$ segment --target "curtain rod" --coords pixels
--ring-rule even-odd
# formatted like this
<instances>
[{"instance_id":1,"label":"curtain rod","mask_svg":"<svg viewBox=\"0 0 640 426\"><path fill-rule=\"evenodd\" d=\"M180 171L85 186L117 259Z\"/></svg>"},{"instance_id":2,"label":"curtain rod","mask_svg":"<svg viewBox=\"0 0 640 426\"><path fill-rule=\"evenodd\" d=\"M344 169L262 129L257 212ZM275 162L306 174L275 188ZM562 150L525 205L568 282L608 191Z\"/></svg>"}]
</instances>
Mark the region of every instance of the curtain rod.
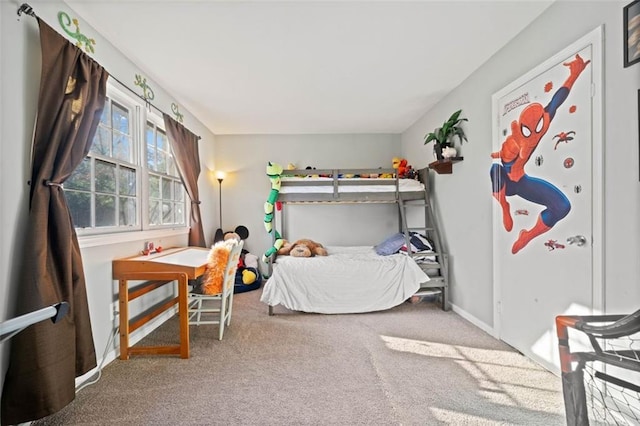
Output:
<instances>
[{"instance_id":1,"label":"curtain rod","mask_svg":"<svg viewBox=\"0 0 640 426\"><path fill-rule=\"evenodd\" d=\"M152 103L147 99L139 94L121 81L110 73L109 72L109 77L113 79L117 82L123 87L130 91L133 94L145 102L146 105L155 109L161 114L165 114L170 115ZM17 12L18 16L22 16L22 13L24 13L35 18L39 18L36 14L31 6L27 3L23 3L18 9ZM202 138L198 135L196 135L199 140Z\"/></svg>"}]
</instances>

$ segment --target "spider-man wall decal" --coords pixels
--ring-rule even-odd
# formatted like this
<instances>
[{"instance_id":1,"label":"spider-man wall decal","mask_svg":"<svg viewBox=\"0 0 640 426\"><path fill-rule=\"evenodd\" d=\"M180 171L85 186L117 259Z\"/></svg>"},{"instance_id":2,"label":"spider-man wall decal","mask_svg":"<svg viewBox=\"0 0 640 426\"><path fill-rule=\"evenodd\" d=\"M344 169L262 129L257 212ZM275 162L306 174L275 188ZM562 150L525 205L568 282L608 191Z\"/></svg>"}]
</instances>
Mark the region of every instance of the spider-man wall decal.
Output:
<instances>
[{"instance_id":1,"label":"spider-man wall decal","mask_svg":"<svg viewBox=\"0 0 640 426\"><path fill-rule=\"evenodd\" d=\"M544 106L538 102L527 105L520 114L519 119L511 122L511 134L507 136L499 151L491 153L491 157L501 162L492 164L490 172L492 183L493 196L501 206L504 229L509 232L513 229L513 220L507 196L517 196L546 207L539 215L535 225L530 229L522 229L511 250L514 255L524 248L531 240L553 228L556 223L566 217L571 209L571 204L563 192L548 181L527 175L524 168L538 145L549 129L550 124L559 108L567 98L574 83L590 62L590 60L584 61L578 53L573 60L562 64L569 68L569 75L565 82L554 94L548 105ZM553 87L549 82L548 91Z\"/></svg>"}]
</instances>

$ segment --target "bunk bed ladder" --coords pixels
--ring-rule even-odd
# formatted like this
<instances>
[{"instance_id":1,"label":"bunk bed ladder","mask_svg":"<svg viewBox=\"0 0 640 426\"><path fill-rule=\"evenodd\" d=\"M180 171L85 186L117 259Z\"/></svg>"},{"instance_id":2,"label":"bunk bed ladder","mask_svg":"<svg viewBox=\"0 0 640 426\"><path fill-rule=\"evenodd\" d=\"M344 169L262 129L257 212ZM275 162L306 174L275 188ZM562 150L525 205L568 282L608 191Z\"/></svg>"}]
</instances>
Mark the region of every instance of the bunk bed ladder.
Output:
<instances>
[{"instance_id":1,"label":"bunk bed ladder","mask_svg":"<svg viewBox=\"0 0 640 426\"><path fill-rule=\"evenodd\" d=\"M399 196L398 203L400 212L401 226L401 230L404 234L407 247L410 247L410 240L411 232L416 232L425 236L434 244L434 253L428 254L435 256L435 261L420 261L416 263L426 272L430 280L422 284L415 296L422 297L437 296L441 306L444 311L450 310L449 300L448 259L447 254L442 252L442 247L437 227L435 223L434 218L427 191L425 189L425 195L424 200L420 199L416 200L405 200ZM416 227L409 227L407 219L407 211L416 207L424 208L424 226ZM413 257L424 256L424 253L413 253L409 250L406 252Z\"/></svg>"}]
</instances>

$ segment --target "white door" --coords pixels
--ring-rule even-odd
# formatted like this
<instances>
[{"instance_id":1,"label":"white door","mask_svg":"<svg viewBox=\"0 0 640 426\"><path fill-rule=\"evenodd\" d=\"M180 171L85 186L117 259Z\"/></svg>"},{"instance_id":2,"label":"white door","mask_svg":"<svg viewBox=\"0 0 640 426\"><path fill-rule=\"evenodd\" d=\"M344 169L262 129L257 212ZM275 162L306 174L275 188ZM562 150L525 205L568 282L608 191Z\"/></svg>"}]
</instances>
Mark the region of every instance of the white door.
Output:
<instances>
[{"instance_id":1,"label":"white door","mask_svg":"<svg viewBox=\"0 0 640 426\"><path fill-rule=\"evenodd\" d=\"M601 308L602 219L601 134L601 45L602 29L598 28L493 96L494 120L493 161L491 175L494 204L494 276L495 326L498 337L551 371L559 372L555 316L566 314L592 314Z\"/></svg>"}]
</instances>

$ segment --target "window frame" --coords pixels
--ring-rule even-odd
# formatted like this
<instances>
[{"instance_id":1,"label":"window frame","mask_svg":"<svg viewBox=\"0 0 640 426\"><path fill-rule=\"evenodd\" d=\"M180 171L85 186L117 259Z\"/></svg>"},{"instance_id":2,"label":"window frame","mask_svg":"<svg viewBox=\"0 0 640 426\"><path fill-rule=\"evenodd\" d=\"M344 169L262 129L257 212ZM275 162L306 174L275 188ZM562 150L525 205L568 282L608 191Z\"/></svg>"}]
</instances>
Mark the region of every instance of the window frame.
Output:
<instances>
[{"instance_id":1,"label":"window frame","mask_svg":"<svg viewBox=\"0 0 640 426\"><path fill-rule=\"evenodd\" d=\"M144 130L145 140L142 145L144 145L144 160L141 157L141 162L144 161L145 165L147 186L145 186L147 191L145 198L149 204L152 198L151 194L150 175L158 176L161 195L159 199L161 206L164 201L170 202L172 206L173 214L175 214L175 208L179 203L175 196L175 188L176 184L180 185L182 192L182 207L184 224L186 227L188 218L187 215L187 201L188 195L179 172L175 157L171 148L171 142L164 126L164 122L163 118L156 114L148 114L144 123ZM165 136L168 144L166 153L172 157L172 166L175 170L175 175L170 174L168 171L166 173L148 169L148 157L146 136L147 126L148 122L154 124L154 137L159 129ZM147 217L144 223L148 225L149 229L156 229L165 227L180 226L178 223L168 224L151 224L149 216L150 203L145 210ZM162 189L163 178L171 182L172 191L174 196L170 198L165 198ZM160 221L162 222L162 214L160 214ZM156 154L158 149L156 145Z\"/></svg>"},{"instance_id":2,"label":"window frame","mask_svg":"<svg viewBox=\"0 0 640 426\"><path fill-rule=\"evenodd\" d=\"M136 173L136 224L130 227L118 226L99 227L95 226L95 202L93 198L96 193L93 181L91 185L92 200L91 205L91 217L92 227L86 228L75 227L80 247L88 247L169 236L188 234L190 217L190 205L187 192L183 184L183 207L184 217L183 224L165 224L149 225L149 171L154 172L147 167L146 136L147 122L151 122L167 134L161 114L150 110L138 96L130 93L117 82L109 79L107 83L107 96L113 102L130 109L131 145L132 163L90 152L88 156L93 157L91 164L92 170L96 161L103 160L117 164L116 171L120 165L134 169ZM176 178L178 182L183 183L176 168ZM167 136L167 143L171 143ZM95 176L93 169L91 176Z\"/></svg>"}]
</instances>

